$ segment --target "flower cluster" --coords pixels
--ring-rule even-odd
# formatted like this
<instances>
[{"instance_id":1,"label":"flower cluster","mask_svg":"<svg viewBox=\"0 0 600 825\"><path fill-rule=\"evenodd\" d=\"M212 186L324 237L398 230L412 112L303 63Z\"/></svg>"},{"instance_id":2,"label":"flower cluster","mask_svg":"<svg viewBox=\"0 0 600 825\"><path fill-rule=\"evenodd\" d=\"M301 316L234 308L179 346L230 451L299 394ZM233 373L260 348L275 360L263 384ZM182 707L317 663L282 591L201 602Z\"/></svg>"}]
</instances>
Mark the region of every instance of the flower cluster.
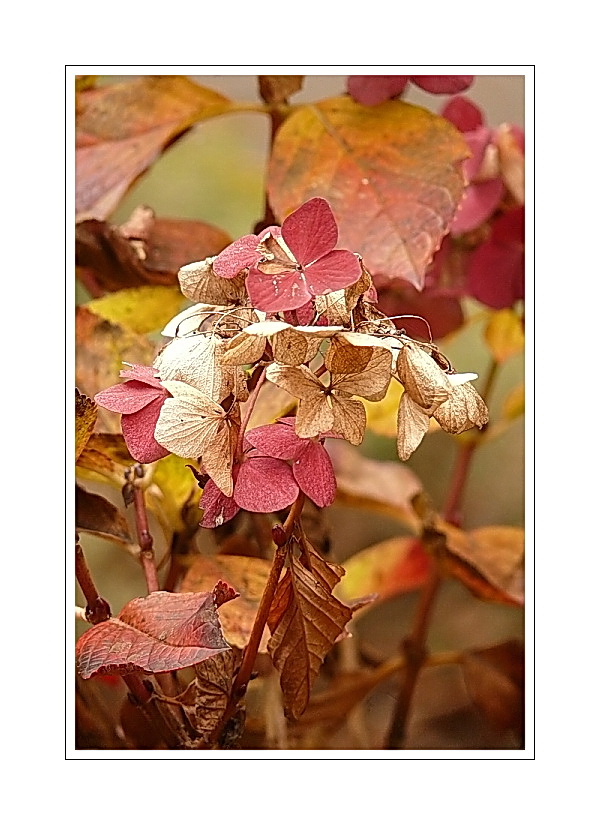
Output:
<instances>
[{"instance_id":1,"label":"flower cluster","mask_svg":"<svg viewBox=\"0 0 600 825\"><path fill-rule=\"evenodd\" d=\"M405 387L398 413L398 455L405 460L421 442L432 417L447 431L455 434L487 422L487 408L471 384L472 374L458 376L433 344L413 341L376 308L373 283L358 254L336 248L338 229L327 201L315 197L290 215L280 226L238 239L216 257L182 267L179 276L183 294L195 303L170 321L162 333L171 339L150 366L132 365L120 375L127 380L96 395L96 403L122 415L122 432L133 458L146 464L170 453L202 462L202 526L216 528L242 511L275 512L289 506L302 492L319 507L329 506L336 496L335 474L325 446L327 438L342 438L358 446L365 436L366 414L362 399L377 401L384 398L393 379ZM293 399L295 414L249 430L248 422L265 379L285 391Z\"/></svg>"}]
</instances>

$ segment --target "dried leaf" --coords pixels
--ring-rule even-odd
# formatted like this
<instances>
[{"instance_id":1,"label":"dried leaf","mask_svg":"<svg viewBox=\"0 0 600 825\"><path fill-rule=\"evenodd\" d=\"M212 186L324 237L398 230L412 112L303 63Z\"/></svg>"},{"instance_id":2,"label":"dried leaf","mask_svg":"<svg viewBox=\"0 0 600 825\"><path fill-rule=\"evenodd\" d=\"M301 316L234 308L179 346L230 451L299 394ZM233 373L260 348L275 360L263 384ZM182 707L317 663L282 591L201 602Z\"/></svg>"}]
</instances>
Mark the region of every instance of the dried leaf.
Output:
<instances>
[{"instance_id":1,"label":"dried leaf","mask_svg":"<svg viewBox=\"0 0 600 825\"><path fill-rule=\"evenodd\" d=\"M524 532L522 528L506 526L488 526L465 532L444 523L442 529L446 537L447 548L449 555L447 567L449 573L460 580L476 595L482 598L522 606L524 602Z\"/></svg>"},{"instance_id":2,"label":"dried leaf","mask_svg":"<svg viewBox=\"0 0 600 825\"><path fill-rule=\"evenodd\" d=\"M426 582L431 563L430 558L419 539L406 537L387 539L358 552L344 562L346 574L336 589L336 595L347 604L366 592L377 594L377 600L374 604L420 587Z\"/></svg>"},{"instance_id":3,"label":"dried leaf","mask_svg":"<svg viewBox=\"0 0 600 825\"><path fill-rule=\"evenodd\" d=\"M136 333L148 333L161 329L168 320L180 309L183 299L180 291L176 287L160 286L145 286L141 287L120 290L89 302L86 307L99 317L121 326Z\"/></svg>"},{"instance_id":4,"label":"dried leaf","mask_svg":"<svg viewBox=\"0 0 600 825\"><path fill-rule=\"evenodd\" d=\"M327 448L334 466L338 486L337 502L348 506L364 508L380 513L398 520L416 533L421 524L413 510L411 501L422 489L421 482L413 472L396 461L379 461L366 458L357 450L341 441L327 441Z\"/></svg>"},{"instance_id":5,"label":"dried leaf","mask_svg":"<svg viewBox=\"0 0 600 825\"><path fill-rule=\"evenodd\" d=\"M270 571L270 563L263 559L244 556L226 555L217 555L212 557L202 556L196 559L187 572L180 588L181 592L203 592L213 587L220 579L225 580L241 592L238 598L223 605L219 610L219 617L224 636L229 645L242 649L247 645L258 608ZM259 647L259 652L266 653L270 631L266 628Z\"/></svg>"},{"instance_id":6,"label":"dried leaf","mask_svg":"<svg viewBox=\"0 0 600 825\"><path fill-rule=\"evenodd\" d=\"M104 673L126 673L134 671L157 673L175 670L194 665L229 648L222 635L217 614L214 593L185 594L156 591L146 597L135 599L126 605L117 617L95 625L81 636L76 645L78 673L85 679Z\"/></svg>"},{"instance_id":7,"label":"dried leaf","mask_svg":"<svg viewBox=\"0 0 600 825\"><path fill-rule=\"evenodd\" d=\"M93 400L82 394L75 387L75 459L76 463L85 448L92 434L97 418L97 407Z\"/></svg>"},{"instance_id":8,"label":"dried leaf","mask_svg":"<svg viewBox=\"0 0 600 825\"><path fill-rule=\"evenodd\" d=\"M520 641L513 640L485 649L467 651L463 654L461 663L467 689L474 703L482 712L494 728L502 730L515 730L523 739L524 733L524 672L525 666L523 645Z\"/></svg>"},{"instance_id":9,"label":"dried leaf","mask_svg":"<svg viewBox=\"0 0 600 825\"><path fill-rule=\"evenodd\" d=\"M216 729L227 706L232 687L233 678L240 661L240 651L230 649L221 652L195 665L196 676L182 693L174 697L168 697L157 693L154 698L157 703L179 706L191 728L192 748L197 738L205 744L209 742L210 734Z\"/></svg>"},{"instance_id":10,"label":"dried leaf","mask_svg":"<svg viewBox=\"0 0 600 825\"><path fill-rule=\"evenodd\" d=\"M80 93L78 97L76 169L76 211L79 219L92 218L103 220L113 211L133 181L150 166L165 148L197 121L220 114L228 109L228 101L218 93L199 86L184 76L145 76L134 80Z\"/></svg>"},{"instance_id":11,"label":"dried leaf","mask_svg":"<svg viewBox=\"0 0 600 825\"><path fill-rule=\"evenodd\" d=\"M321 565L311 559L313 570L309 570L290 555L289 568L277 588L268 622L272 635L268 645L268 650L279 673L286 713L296 720L307 706L312 685L326 656L352 616L352 610L341 603L331 593L332 584L338 581L338 572L321 560Z\"/></svg>"},{"instance_id":12,"label":"dried leaf","mask_svg":"<svg viewBox=\"0 0 600 825\"><path fill-rule=\"evenodd\" d=\"M124 235L124 227L113 226L106 222L93 220L83 221L76 226L76 262L79 267L89 270L101 288L110 291L150 284L177 285L179 268L188 261L202 258L218 252L229 243L230 238L226 233L208 224L198 221L177 220L165 218L153 219L143 241L132 240Z\"/></svg>"},{"instance_id":13,"label":"dried leaf","mask_svg":"<svg viewBox=\"0 0 600 825\"><path fill-rule=\"evenodd\" d=\"M499 363L503 363L513 356L522 352L525 345L525 339L522 320L513 309L505 308L492 313L484 333L485 340L495 360Z\"/></svg>"},{"instance_id":14,"label":"dried leaf","mask_svg":"<svg viewBox=\"0 0 600 825\"><path fill-rule=\"evenodd\" d=\"M233 490L232 469L233 457L237 436L237 423L234 417L235 411L233 407L227 414L221 406L195 388L180 381L164 381L163 385L173 396L164 401L155 431L156 440L174 454L184 458L201 458L206 471L224 494L231 497Z\"/></svg>"},{"instance_id":15,"label":"dried leaf","mask_svg":"<svg viewBox=\"0 0 600 825\"><path fill-rule=\"evenodd\" d=\"M360 250L370 271L388 281L403 279L422 289L426 268L450 224L465 187L459 163L470 154L464 139L448 121L425 110L400 101L391 101L375 107L362 107L347 97L337 97L297 109L279 129L273 146L268 181L269 201L280 219L309 198L319 195L329 200L339 226L341 247Z\"/></svg>"},{"instance_id":16,"label":"dried leaf","mask_svg":"<svg viewBox=\"0 0 600 825\"><path fill-rule=\"evenodd\" d=\"M76 484L76 528L82 531L92 533L130 547L134 542L126 520L117 508L110 502L101 496L89 492Z\"/></svg>"}]
</instances>

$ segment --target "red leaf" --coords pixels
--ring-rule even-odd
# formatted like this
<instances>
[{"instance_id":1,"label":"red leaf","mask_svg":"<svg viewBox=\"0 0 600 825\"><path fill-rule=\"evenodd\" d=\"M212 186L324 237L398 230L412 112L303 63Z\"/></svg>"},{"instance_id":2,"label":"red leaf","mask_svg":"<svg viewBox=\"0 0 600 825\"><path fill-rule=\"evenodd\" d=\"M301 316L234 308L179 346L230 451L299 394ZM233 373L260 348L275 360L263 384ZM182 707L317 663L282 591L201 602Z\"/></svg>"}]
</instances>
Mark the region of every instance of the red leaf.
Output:
<instances>
[{"instance_id":1,"label":"red leaf","mask_svg":"<svg viewBox=\"0 0 600 825\"><path fill-rule=\"evenodd\" d=\"M179 669L196 664L228 648L222 634L217 614L214 593L180 594L157 591L146 597L133 600L126 605L117 617L94 626L79 638L76 649L79 673L84 679L102 673L125 673L135 671L157 673Z\"/></svg>"}]
</instances>

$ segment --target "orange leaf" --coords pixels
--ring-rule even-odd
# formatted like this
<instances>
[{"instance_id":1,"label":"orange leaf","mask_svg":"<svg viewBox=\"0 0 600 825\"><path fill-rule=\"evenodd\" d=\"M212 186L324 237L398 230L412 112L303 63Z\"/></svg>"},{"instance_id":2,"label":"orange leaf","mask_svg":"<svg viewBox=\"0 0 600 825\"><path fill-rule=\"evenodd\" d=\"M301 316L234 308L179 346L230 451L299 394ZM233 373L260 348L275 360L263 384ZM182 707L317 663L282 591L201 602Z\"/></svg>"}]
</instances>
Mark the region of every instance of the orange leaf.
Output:
<instances>
[{"instance_id":1,"label":"orange leaf","mask_svg":"<svg viewBox=\"0 0 600 825\"><path fill-rule=\"evenodd\" d=\"M229 105L227 99L215 92L197 85L186 77L175 76L148 76L98 89L83 91L77 96L76 212L79 219L92 218L103 220L113 211L131 184L160 154L162 150L197 121L224 112Z\"/></svg>"},{"instance_id":2,"label":"orange leaf","mask_svg":"<svg viewBox=\"0 0 600 825\"><path fill-rule=\"evenodd\" d=\"M271 158L268 186L270 203L279 220L316 195L329 201L339 227L339 246L359 252L378 283L403 279L422 289L426 268L447 232L463 193L464 185L460 162L469 156L469 150L462 136L448 121L425 110L400 101L392 101L373 107L361 106L348 97L338 97L300 108L286 120L277 133Z\"/></svg>"}]
</instances>

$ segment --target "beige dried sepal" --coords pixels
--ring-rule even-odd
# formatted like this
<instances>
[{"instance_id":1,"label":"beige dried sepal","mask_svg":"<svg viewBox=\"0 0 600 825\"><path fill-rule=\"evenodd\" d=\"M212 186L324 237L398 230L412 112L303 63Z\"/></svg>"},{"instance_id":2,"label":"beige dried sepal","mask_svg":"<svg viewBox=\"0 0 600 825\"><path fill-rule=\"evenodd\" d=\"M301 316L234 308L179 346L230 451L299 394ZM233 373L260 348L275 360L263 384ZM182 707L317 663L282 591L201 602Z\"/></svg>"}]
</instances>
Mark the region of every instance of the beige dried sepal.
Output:
<instances>
[{"instance_id":1,"label":"beige dried sepal","mask_svg":"<svg viewBox=\"0 0 600 825\"><path fill-rule=\"evenodd\" d=\"M285 365L296 366L306 363L316 356L323 340L330 337L338 331L341 327L328 327L310 326L296 327L281 321L268 320L251 324L232 340L228 345L222 363L227 364L243 364L254 363L262 358L267 341L271 342L274 360Z\"/></svg>"},{"instance_id":2,"label":"beige dried sepal","mask_svg":"<svg viewBox=\"0 0 600 825\"><path fill-rule=\"evenodd\" d=\"M234 367L223 367L220 362L220 355L226 343L213 335L199 334L173 339L158 355L153 363L162 381L182 381L196 388L216 402L220 401L232 393L241 400L245 400L246 391L242 371Z\"/></svg>"},{"instance_id":3,"label":"beige dried sepal","mask_svg":"<svg viewBox=\"0 0 600 825\"><path fill-rule=\"evenodd\" d=\"M421 408L428 408L435 407L447 400L452 392L452 385L447 376L430 355L414 342L405 338L397 358L397 374L407 393Z\"/></svg>"},{"instance_id":4,"label":"beige dried sepal","mask_svg":"<svg viewBox=\"0 0 600 825\"><path fill-rule=\"evenodd\" d=\"M222 492L229 497L233 491L232 468L233 458L239 427L239 415L236 404L228 413L222 407L197 389L181 381L163 381L163 386L170 392L172 397L165 399L154 431L157 442L176 455L185 458L201 458L205 470Z\"/></svg>"},{"instance_id":5,"label":"beige dried sepal","mask_svg":"<svg viewBox=\"0 0 600 825\"><path fill-rule=\"evenodd\" d=\"M489 422L489 414L487 406L475 388L469 382L453 386L450 397L435 410L433 415L436 420L445 431L454 434L461 433L475 426L481 428Z\"/></svg>"},{"instance_id":6,"label":"beige dried sepal","mask_svg":"<svg viewBox=\"0 0 600 825\"><path fill-rule=\"evenodd\" d=\"M380 340L372 336L354 332L340 332L335 335L325 357L325 365L332 374L332 385L338 392L360 396L372 401L379 401L385 396L391 378L392 360L392 353L388 346L382 346Z\"/></svg>"},{"instance_id":7,"label":"beige dried sepal","mask_svg":"<svg viewBox=\"0 0 600 825\"><path fill-rule=\"evenodd\" d=\"M233 305L245 304L246 299L245 274L241 274L232 279L221 278L215 274L212 265L216 255L199 262L193 262L182 267L178 273L178 277L182 293L191 300L198 303Z\"/></svg>"},{"instance_id":8,"label":"beige dried sepal","mask_svg":"<svg viewBox=\"0 0 600 825\"><path fill-rule=\"evenodd\" d=\"M399 459L406 461L419 445L429 428L429 416L427 411L414 402L407 392L404 392L399 405L397 421L397 448Z\"/></svg>"},{"instance_id":9,"label":"beige dried sepal","mask_svg":"<svg viewBox=\"0 0 600 825\"><path fill-rule=\"evenodd\" d=\"M315 297L315 309L318 316L326 316L329 323L345 326L351 325L352 319L352 312L355 308L360 298L372 285L372 278L361 262L362 273L358 281L344 289L334 291L329 294Z\"/></svg>"},{"instance_id":10,"label":"beige dried sepal","mask_svg":"<svg viewBox=\"0 0 600 825\"><path fill-rule=\"evenodd\" d=\"M325 387L313 373L305 366L295 367L273 364L267 368L266 375L269 380L299 399L296 415L295 430L297 435L302 438L311 438L328 431L334 431L354 444L361 444L366 426L366 413L361 402L351 399L344 394L338 396L333 386Z\"/></svg>"},{"instance_id":11,"label":"beige dried sepal","mask_svg":"<svg viewBox=\"0 0 600 825\"><path fill-rule=\"evenodd\" d=\"M172 338L181 337L192 334L200 330L211 330L224 312L228 311L231 308L227 306L199 303L186 308L171 319L165 326L161 332L161 335Z\"/></svg>"}]
</instances>

